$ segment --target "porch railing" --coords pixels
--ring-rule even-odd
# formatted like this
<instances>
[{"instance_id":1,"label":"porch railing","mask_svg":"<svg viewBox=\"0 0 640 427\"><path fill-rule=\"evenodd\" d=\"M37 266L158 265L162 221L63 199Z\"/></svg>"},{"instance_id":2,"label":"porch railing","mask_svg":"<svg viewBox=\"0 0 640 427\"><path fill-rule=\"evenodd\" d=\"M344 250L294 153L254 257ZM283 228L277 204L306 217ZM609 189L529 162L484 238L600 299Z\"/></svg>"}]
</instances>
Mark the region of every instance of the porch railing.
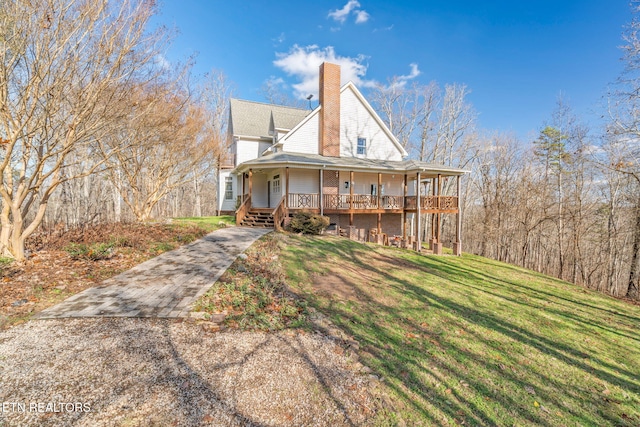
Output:
<instances>
[{"instance_id":1,"label":"porch railing","mask_svg":"<svg viewBox=\"0 0 640 427\"><path fill-rule=\"evenodd\" d=\"M288 204L289 208L298 209L304 209L306 208L311 209L315 209L319 208L319 194L290 193L289 192Z\"/></svg>"},{"instance_id":2,"label":"porch railing","mask_svg":"<svg viewBox=\"0 0 640 427\"><path fill-rule=\"evenodd\" d=\"M323 195L324 209L334 210L347 209L377 209L377 196L363 195L343 195L345 194L337 195L328 195Z\"/></svg>"},{"instance_id":3,"label":"porch railing","mask_svg":"<svg viewBox=\"0 0 640 427\"><path fill-rule=\"evenodd\" d=\"M274 226L277 231L281 231L285 219L288 215L287 209L285 203L285 196L283 196L277 206L272 213L273 220L274 222Z\"/></svg>"},{"instance_id":4,"label":"porch railing","mask_svg":"<svg viewBox=\"0 0 640 427\"><path fill-rule=\"evenodd\" d=\"M398 210L403 209L412 210L416 210L416 196L395 196L387 195L380 197L380 207L378 204L378 196L356 194L352 195L348 194L323 194L323 208L326 210L375 210L379 209L390 210ZM421 210L454 210L458 208L458 197L454 196L433 196L421 196ZM290 193L288 199L288 207L291 209L319 209L319 202L320 198L319 194L294 193Z\"/></svg>"},{"instance_id":5,"label":"porch railing","mask_svg":"<svg viewBox=\"0 0 640 427\"><path fill-rule=\"evenodd\" d=\"M248 211L251 206L251 197L247 196L236 211L236 225L240 225L248 212Z\"/></svg>"}]
</instances>

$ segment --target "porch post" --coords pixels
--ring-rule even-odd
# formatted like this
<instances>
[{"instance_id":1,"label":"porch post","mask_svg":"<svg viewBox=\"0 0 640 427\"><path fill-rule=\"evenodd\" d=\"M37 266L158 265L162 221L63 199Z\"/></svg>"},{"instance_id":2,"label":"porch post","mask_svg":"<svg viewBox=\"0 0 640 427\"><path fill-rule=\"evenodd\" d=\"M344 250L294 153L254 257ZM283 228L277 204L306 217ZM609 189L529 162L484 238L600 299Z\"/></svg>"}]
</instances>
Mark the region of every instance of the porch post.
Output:
<instances>
[{"instance_id":1,"label":"porch post","mask_svg":"<svg viewBox=\"0 0 640 427\"><path fill-rule=\"evenodd\" d=\"M461 177L459 174L456 179L456 190L458 198L458 203L456 215L456 241L453 246L453 251L454 255L459 256L462 254L461 233Z\"/></svg>"},{"instance_id":2,"label":"porch post","mask_svg":"<svg viewBox=\"0 0 640 427\"><path fill-rule=\"evenodd\" d=\"M436 206L437 210L435 224L435 239L433 247L433 253L436 255L442 255L442 246L440 233L441 225L440 201L441 189L441 174L437 174L437 186L436 196Z\"/></svg>"},{"instance_id":3,"label":"porch post","mask_svg":"<svg viewBox=\"0 0 640 427\"><path fill-rule=\"evenodd\" d=\"M350 193L349 203L350 217L350 226L353 226L353 190L354 172L350 170L350 181L349 185Z\"/></svg>"},{"instance_id":4,"label":"porch post","mask_svg":"<svg viewBox=\"0 0 640 427\"><path fill-rule=\"evenodd\" d=\"M402 231L403 241L406 241L407 237L406 222L406 203L405 203L407 192L407 174L404 174L403 187L403 191L402 206L403 208L401 216L402 226Z\"/></svg>"},{"instance_id":5,"label":"porch post","mask_svg":"<svg viewBox=\"0 0 640 427\"><path fill-rule=\"evenodd\" d=\"M415 248L419 253L421 250L421 207L420 186L421 176L420 172L417 173L416 190L416 203L417 201L416 210L417 221L416 234L416 244Z\"/></svg>"},{"instance_id":6,"label":"porch post","mask_svg":"<svg viewBox=\"0 0 640 427\"><path fill-rule=\"evenodd\" d=\"M252 169L249 169L249 181L248 186L249 188L248 197L251 197L252 193Z\"/></svg>"},{"instance_id":7,"label":"porch post","mask_svg":"<svg viewBox=\"0 0 640 427\"><path fill-rule=\"evenodd\" d=\"M289 206L289 167L286 167L285 172L286 179L285 190L285 206L288 210Z\"/></svg>"},{"instance_id":8,"label":"porch post","mask_svg":"<svg viewBox=\"0 0 640 427\"><path fill-rule=\"evenodd\" d=\"M433 250L434 248L434 244L437 242L435 234L436 224L436 214L435 212L431 214L430 215L431 223L430 244L430 249ZM435 200L436 194L436 179L434 176L431 180L431 192L433 199L434 200Z\"/></svg>"},{"instance_id":9,"label":"porch post","mask_svg":"<svg viewBox=\"0 0 640 427\"><path fill-rule=\"evenodd\" d=\"M379 172L378 175L377 196L377 208L378 210L382 209L382 197L381 193L382 185L382 173ZM381 226L381 214L382 213L378 212L377 217L377 227L378 235L382 233Z\"/></svg>"},{"instance_id":10,"label":"porch post","mask_svg":"<svg viewBox=\"0 0 640 427\"><path fill-rule=\"evenodd\" d=\"M242 176L242 187L241 202L244 202L245 196L245 174L243 171Z\"/></svg>"},{"instance_id":11,"label":"porch post","mask_svg":"<svg viewBox=\"0 0 640 427\"><path fill-rule=\"evenodd\" d=\"M323 192L324 182L323 178L324 174L324 169L320 169L319 172L319 201L320 215L323 216L324 214L323 210L324 206L323 199Z\"/></svg>"}]
</instances>

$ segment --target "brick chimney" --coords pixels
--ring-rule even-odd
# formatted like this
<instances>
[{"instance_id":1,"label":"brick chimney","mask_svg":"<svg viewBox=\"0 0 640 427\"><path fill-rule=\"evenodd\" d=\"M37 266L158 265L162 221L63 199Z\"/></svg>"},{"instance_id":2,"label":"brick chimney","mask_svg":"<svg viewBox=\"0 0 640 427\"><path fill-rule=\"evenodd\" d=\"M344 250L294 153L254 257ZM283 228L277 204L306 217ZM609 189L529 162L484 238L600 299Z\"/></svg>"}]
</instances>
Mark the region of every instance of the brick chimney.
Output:
<instances>
[{"instance_id":1,"label":"brick chimney","mask_svg":"<svg viewBox=\"0 0 640 427\"><path fill-rule=\"evenodd\" d=\"M340 65L324 62L320 67L319 90L319 94L321 109L320 111L319 154L325 156L340 157Z\"/></svg>"}]
</instances>

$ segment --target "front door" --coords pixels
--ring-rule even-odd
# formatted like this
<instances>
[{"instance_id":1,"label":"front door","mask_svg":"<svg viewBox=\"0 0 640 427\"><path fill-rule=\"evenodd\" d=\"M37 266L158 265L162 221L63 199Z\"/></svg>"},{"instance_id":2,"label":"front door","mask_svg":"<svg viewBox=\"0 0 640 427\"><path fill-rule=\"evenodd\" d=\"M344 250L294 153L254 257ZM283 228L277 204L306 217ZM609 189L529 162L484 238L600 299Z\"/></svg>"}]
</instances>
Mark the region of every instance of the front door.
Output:
<instances>
[{"instance_id":1,"label":"front door","mask_svg":"<svg viewBox=\"0 0 640 427\"><path fill-rule=\"evenodd\" d=\"M270 209L271 207L271 181L267 181L267 196L268 202L267 204Z\"/></svg>"}]
</instances>

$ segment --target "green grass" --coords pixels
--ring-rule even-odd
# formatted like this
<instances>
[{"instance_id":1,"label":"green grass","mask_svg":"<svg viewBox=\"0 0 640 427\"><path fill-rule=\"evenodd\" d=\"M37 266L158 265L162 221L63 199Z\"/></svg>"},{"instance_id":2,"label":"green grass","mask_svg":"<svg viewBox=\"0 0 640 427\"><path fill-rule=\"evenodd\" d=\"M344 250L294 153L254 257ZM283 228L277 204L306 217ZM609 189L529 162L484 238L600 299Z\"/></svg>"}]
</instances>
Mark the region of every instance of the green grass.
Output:
<instances>
[{"instance_id":1,"label":"green grass","mask_svg":"<svg viewBox=\"0 0 640 427\"><path fill-rule=\"evenodd\" d=\"M401 420L410 425L464 425L640 426L640 307L604 296L543 275L476 256L424 256L411 251L361 244L338 238L289 236L282 258L290 284L305 296L311 305L329 315L335 324L358 341L363 362L384 378L383 387L393 403L379 414L379 424L394 424ZM332 283L337 292L327 291L323 283Z\"/></svg>"},{"instance_id":2,"label":"green grass","mask_svg":"<svg viewBox=\"0 0 640 427\"><path fill-rule=\"evenodd\" d=\"M194 225L199 227L205 229L210 232L225 226L235 224L235 217L226 215L227 216L218 216L196 217L187 217L173 218L173 223L180 225Z\"/></svg>"}]
</instances>

